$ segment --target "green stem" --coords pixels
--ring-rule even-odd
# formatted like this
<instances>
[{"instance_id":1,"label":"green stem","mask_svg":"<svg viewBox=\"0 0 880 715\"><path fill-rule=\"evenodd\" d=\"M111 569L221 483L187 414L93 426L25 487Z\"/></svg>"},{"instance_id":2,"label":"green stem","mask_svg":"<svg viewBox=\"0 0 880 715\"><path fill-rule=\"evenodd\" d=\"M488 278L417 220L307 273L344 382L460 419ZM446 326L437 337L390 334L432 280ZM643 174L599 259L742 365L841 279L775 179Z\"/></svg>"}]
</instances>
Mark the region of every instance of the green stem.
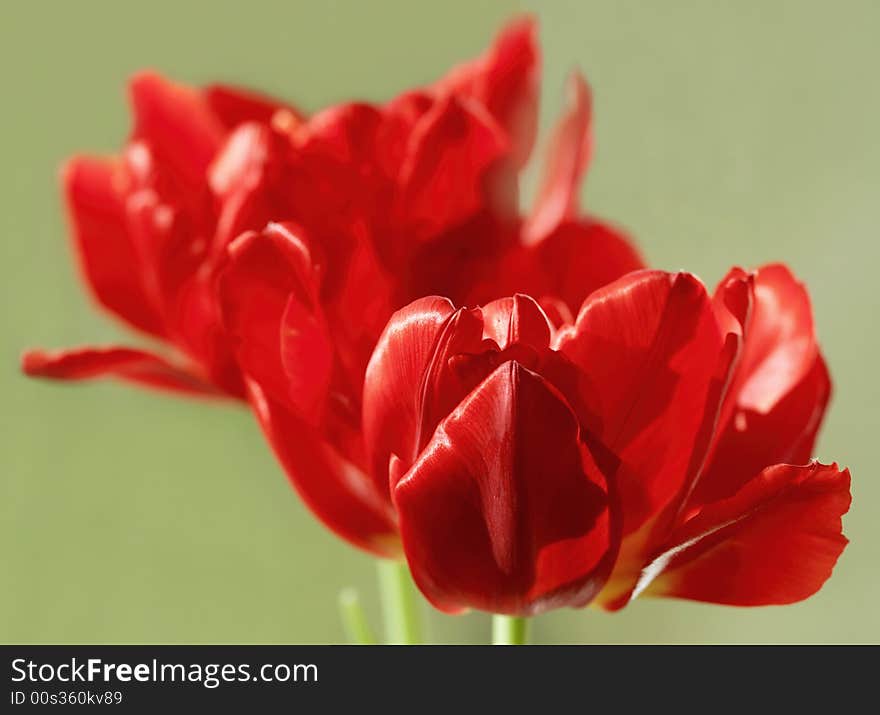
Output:
<instances>
[{"instance_id":1,"label":"green stem","mask_svg":"<svg viewBox=\"0 0 880 715\"><path fill-rule=\"evenodd\" d=\"M359 645L371 645L376 643L376 639L364 613L357 591L347 587L340 592L338 601L343 627L350 642Z\"/></svg>"},{"instance_id":2,"label":"green stem","mask_svg":"<svg viewBox=\"0 0 880 715\"><path fill-rule=\"evenodd\" d=\"M416 595L416 591L405 562L380 558L378 564L379 586L387 643L399 645L411 645L420 643L419 604Z\"/></svg>"},{"instance_id":3,"label":"green stem","mask_svg":"<svg viewBox=\"0 0 880 715\"><path fill-rule=\"evenodd\" d=\"M492 641L494 645L526 645L528 638L528 621L525 617L520 617L501 615L493 615L492 620Z\"/></svg>"}]
</instances>

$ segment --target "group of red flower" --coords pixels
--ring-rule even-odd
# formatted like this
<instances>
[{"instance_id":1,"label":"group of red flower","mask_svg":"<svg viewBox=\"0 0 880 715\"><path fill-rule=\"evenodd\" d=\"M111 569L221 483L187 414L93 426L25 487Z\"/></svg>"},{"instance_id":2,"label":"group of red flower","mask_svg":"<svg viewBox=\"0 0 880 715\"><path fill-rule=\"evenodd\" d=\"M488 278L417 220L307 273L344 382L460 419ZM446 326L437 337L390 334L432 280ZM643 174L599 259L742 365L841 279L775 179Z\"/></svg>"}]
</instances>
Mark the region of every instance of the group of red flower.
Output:
<instances>
[{"instance_id":1,"label":"group of red flower","mask_svg":"<svg viewBox=\"0 0 880 715\"><path fill-rule=\"evenodd\" d=\"M339 536L382 557L405 556L418 587L436 607L450 612L468 608L518 615L592 603L616 610L641 593L741 605L790 603L810 596L825 582L845 545L840 518L850 505L849 473L809 459L830 393L829 375L816 341L809 300L803 286L781 264L730 272L711 295L694 275L645 269L638 253L618 230L578 209L579 184L590 157L591 103L586 82L573 76L568 104L547 145L542 181L530 213L519 214L518 176L531 152L537 127L538 55L531 21L508 25L488 51L430 86L406 92L385 104L348 103L307 116L288 104L227 86L190 89L153 74L138 75L129 86L135 127L121 157L74 157L63 176L74 242L88 286L104 308L168 346L167 355L118 346L26 354L23 367L30 375L71 380L107 376L188 393L223 394L248 402L296 489L314 513Z\"/></svg>"}]
</instances>

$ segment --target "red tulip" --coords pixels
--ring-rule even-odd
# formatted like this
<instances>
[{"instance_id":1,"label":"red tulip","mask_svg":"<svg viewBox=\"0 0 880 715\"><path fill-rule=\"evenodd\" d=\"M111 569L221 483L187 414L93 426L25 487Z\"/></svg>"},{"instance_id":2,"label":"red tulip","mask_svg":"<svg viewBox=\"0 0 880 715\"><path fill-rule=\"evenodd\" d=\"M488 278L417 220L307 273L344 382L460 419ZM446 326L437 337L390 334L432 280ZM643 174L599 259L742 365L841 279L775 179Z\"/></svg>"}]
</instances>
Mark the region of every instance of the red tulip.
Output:
<instances>
[{"instance_id":1,"label":"red tulip","mask_svg":"<svg viewBox=\"0 0 880 715\"><path fill-rule=\"evenodd\" d=\"M364 423L376 489L394 508L409 565L417 584L434 605L449 612L472 606L492 612L526 614L561 605L585 605L597 594L609 574L620 540L616 487L603 446L591 444L572 396L580 376L575 366L551 346L553 328L534 299L521 295L491 302L482 309L455 309L446 298L422 298L395 314L378 345L368 368L364 397Z\"/></svg>"},{"instance_id":2,"label":"red tulip","mask_svg":"<svg viewBox=\"0 0 880 715\"><path fill-rule=\"evenodd\" d=\"M467 607L522 616L562 605L579 606L591 602L617 609L641 593L742 605L787 603L808 597L823 584L847 541L841 534L841 517L850 503L848 471L808 461L831 386L816 343L808 297L784 266L768 266L750 274L734 269L711 298L694 276L653 271L633 272L586 298L575 323L557 331L534 300L522 295L493 302L480 309L457 309L444 298L422 298L393 315L368 366L364 396L364 426L372 470L370 493L395 515L408 562L418 586L435 606L452 611Z\"/></svg>"}]
</instances>

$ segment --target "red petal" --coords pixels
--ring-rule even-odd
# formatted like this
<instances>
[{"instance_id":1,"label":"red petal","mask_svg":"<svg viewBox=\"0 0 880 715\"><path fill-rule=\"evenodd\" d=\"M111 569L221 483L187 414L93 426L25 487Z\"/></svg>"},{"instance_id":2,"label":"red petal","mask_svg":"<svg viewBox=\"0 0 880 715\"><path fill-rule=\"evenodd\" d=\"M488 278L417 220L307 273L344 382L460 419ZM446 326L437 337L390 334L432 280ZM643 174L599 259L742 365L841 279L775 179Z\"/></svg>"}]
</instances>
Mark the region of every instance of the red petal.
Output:
<instances>
[{"instance_id":1,"label":"red petal","mask_svg":"<svg viewBox=\"0 0 880 715\"><path fill-rule=\"evenodd\" d=\"M366 104L347 104L329 108L315 115L307 123L294 127L287 138L290 148L283 156L282 171L272 186L283 211L310 230L326 255L333 256L333 263L345 265L356 242L355 238L368 229L379 250L385 249L383 241L388 241L387 230L379 232L377 226L388 226L394 177L388 176L383 172L385 115L380 109ZM343 275L340 271L335 280L342 281Z\"/></svg>"},{"instance_id":2,"label":"red petal","mask_svg":"<svg viewBox=\"0 0 880 715\"><path fill-rule=\"evenodd\" d=\"M524 229L526 243L538 242L550 234L566 220L574 217L577 212L581 179L589 162L591 150L591 99L589 89L584 79L578 72L571 76L569 88L569 105L559 122L550 141L542 180L533 212Z\"/></svg>"},{"instance_id":3,"label":"red petal","mask_svg":"<svg viewBox=\"0 0 880 715\"><path fill-rule=\"evenodd\" d=\"M418 300L395 314L381 337L367 369L364 391L363 422L374 478L379 489L388 490L390 462L397 460L396 470L407 471L440 422L492 369L482 362L477 369L461 372L451 368L452 362L463 354L472 355L483 352L483 320L479 309L454 311L450 302L444 298L431 297Z\"/></svg>"},{"instance_id":4,"label":"red petal","mask_svg":"<svg viewBox=\"0 0 880 715\"><path fill-rule=\"evenodd\" d=\"M128 232L125 209L121 193L124 180L119 162L89 157L77 157L68 161L63 173L63 182L72 234L82 270L97 300L108 309L134 326L159 337L164 337L164 326L144 287L141 264Z\"/></svg>"},{"instance_id":5,"label":"red petal","mask_svg":"<svg viewBox=\"0 0 880 715\"><path fill-rule=\"evenodd\" d=\"M277 110L283 108L291 112L298 121L303 121L303 115L293 108L288 106L284 102L258 92L242 88L218 84L207 86L203 91L207 102L211 109L229 131L243 123L253 121L268 124Z\"/></svg>"},{"instance_id":6,"label":"red petal","mask_svg":"<svg viewBox=\"0 0 880 715\"><path fill-rule=\"evenodd\" d=\"M407 460L405 455L399 455L403 460L402 468L407 469L429 441L440 422L450 414L466 395L488 376L494 367L479 357L487 351L483 338L484 325L481 310L462 308L449 318L438 338L429 362L425 370L422 384L417 396L418 401L419 427L412 459ZM461 358L468 355L477 356L477 366L459 364Z\"/></svg>"},{"instance_id":7,"label":"red petal","mask_svg":"<svg viewBox=\"0 0 880 715\"><path fill-rule=\"evenodd\" d=\"M805 288L784 265L768 265L755 272L753 309L745 329L745 346L738 371L745 377L740 386L737 401L742 408L765 413L811 370L818 352L815 336L810 301Z\"/></svg>"},{"instance_id":8,"label":"red petal","mask_svg":"<svg viewBox=\"0 0 880 715\"><path fill-rule=\"evenodd\" d=\"M151 387L193 394L219 396L217 390L194 373L170 363L163 358L141 350L114 346L101 348L90 347L52 352L38 351L29 351L22 357L22 369L28 376L62 380L85 380L104 377L112 377Z\"/></svg>"},{"instance_id":9,"label":"red petal","mask_svg":"<svg viewBox=\"0 0 880 715\"><path fill-rule=\"evenodd\" d=\"M803 464L813 456L812 450L831 392L831 385L826 365L821 356L817 356L812 369L801 381L766 414L745 410L737 412L721 432L713 449L711 458L699 480L690 501L691 506L713 502L735 494L750 477L770 465L778 463Z\"/></svg>"},{"instance_id":10,"label":"red petal","mask_svg":"<svg viewBox=\"0 0 880 715\"><path fill-rule=\"evenodd\" d=\"M246 233L230 246L230 258L219 279L220 297L225 327L238 342L238 357L242 368L275 400L314 420L320 419L315 407L325 395L332 369L332 352L320 308L317 304L318 277L308 249L291 225L271 224L261 233ZM309 356L302 365L297 364L304 356Z\"/></svg>"},{"instance_id":11,"label":"red petal","mask_svg":"<svg viewBox=\"0 0 880 715\"><path fill-rule=\"evenodd\" d=\"M503 259L492 280L476 287L471 299L477 302L484 302L499 295L521 292L534 296L542 303L561 300L572 313L576 314L586 298L593 292L630 272L642 269L644 264L638 252L625 235L616 229L595 219L584 219L564 223L537 244L515 246Z\"/></svg>"},{"instance_id":12,"label":"red petal","mask_svg":"<svg viewBox=\"0 0 880 715\"><path fill-rule=\"evenodd\" d=\"M628 237L617 229L596 219L584 219L564 223L532 249L534 259L542 268L550 283L547 293L560 298L575 312L592 292L631 272L643 269L645 265L638 251Z\"/></svg>"},{"instance_id":13,"label":"red petal","mask_svg":"<svg viewBox=\"0 0 880 715\"><path fill-rule=\"evenodd\" d=\"M200 271L193 279L179 297L175 321L179 328L178 346L196 359L212 382L226 392L239 399L246 398L241 370L234 352L234 345L222 326L220 307L217 300L215 275Z\"/></svg>"},{"instance_id":14,"label":"red petal","mask_svg":"<svg viewBox=\"0 0 880 715\"><path fill-rule=\"evenodd\" d=\"M293 127L291 139L296 147L312 157L337 163L349 169L360 169L359 162L374 161L379 148L377 138L381 133L385 116L381 109L367 103L349 103L329 107L314 115L306 123Z\"/></svg>"},{"instance_id":15,"label":"red petal","mask_svg":"<svg viewBox=\"0 0 880 715\"><path fill-rule=\"evenodd\" d=\"M501 350L515 344L529 345L537 350L544 350L549 346L552 327L543 310L530 296L517 294L512 297L499 299L485 305L482 309L485 336L495 341Z\"/></svg>"},{"instance_id":16,"label":"red petal","mask_svg":"<svg viewBox=\"0 0 880 715\"><path fill-rule=\"evenodd\" d=\"M302 415L315 422L319 421L323 415L324 404L330 384L333 362L333 345L322 314L299 300L294 294L288 300L281 319L281 331L280 338L281 360L287 382L287 387L291 402Z\"/></svg>"},{"instance_id":17,"label":"red petal","mask_svg":"<svg viewBox=\"0 0 880 715\"><path fill-rule=\"evenodd\" d=\"M425 91L419 90L410 90L394 97L382 109L382 126L377 138L380 140L377 145L378 152L377 159L383 172L390 177L396 176L406 157L410 135L424 115L435 106L436 99Z\"/></svg>"},{"instance_id":18,"label":"red petal","mask_svg":"<svg viewBox=\"0 0 880 715\"><path fill-rule=\"evenodd\" d=\"M225 203L238 193L242 193L242 189L252 191L260 182L271 148L271 133L269 129L257 123L247 123L231 133L210 167L208 175L208 180L211 190L220 201Z\"/></svg>"},{"instance_id":19,"label":"red petal","mask_svg":"<svg viewBox=\"0 0 880 715\"><path fill-rule=\"evenodd\" d=\"M558 329L571 324L574 322L574 316L568 306L567 303L558 298L548 296L544 296L539 303L542 309L553 327L553 328Z\"/></svg>"},{"instance_id":20,"label":"red petal","mask_svg":"<svg viewBox=\"0 0 880 715\"><path fill-rule=\"evenodd\" d=\"M766 266L751 275L737 269L721 282L715 296L716 310L722 316L727 311L733 317L727 329L743 333L743 347L725 402L711 459L700 480L691 501L692 506L732 496L750 479L764 468L777 463L801 464L813 456L811 452L831 391L829 375L816 343L809 299L805 289L783 265Z\"/></svg>"},{"instance_id":21,"label":"red petal","mask_svg":"<svg viewBox=\"0 0 880 715\"><path fill-rule=\"evenodd\" d=\"M350 386L360 396L365 370L377 340L393 311L400 303L392 298L391 292L399 283L398 278L384 271L375 250L375 246L365 232L354 230L348 237L352 242L350 256L345 264L336 253L327 274L328 284L333 277L337 278L332 294L322 285L322 293L327 320L333 325L334 341L341 346L338 355L340 363L344 366ZM354 321L349 318L356 314L359 320ZM337 271L341 276L333 276L331 271Z\"/></svg>"},{"instance_id":22,"label":"red petal","mask_svg":"<svg viewBox=\"0 0 880 715\"><path fill-rule=\"evenodd\" d=\"M744 606L793 603L814 594L830 576L833 567L848 541L842 534L841 517L850 507L850 476L848 470L840 471L836 464L830 466L814 463L807 466L777 465L764 470L733 497L704 508L675 534L664 551L646 570L641 586L646 594Z\"/></svg>"},{"instance_id":23,"label":"red petal","mask_svg":"<svg viewBox=\"0 0 880 715\"><path fill-rule=\"evenodd\" d=\"M455 309L447 299L438 297L426 297L412 303L393 315L378 342L366 370L363 400L363 429L377 486L387 489L389 464L392 454L405 460L407 466L415 459L421 416L421 394L426 371L433 356L440 333Z\"/></svg>"},{"instance_id":24,"label":"red petal","mask_svg":"<svg viewBox=\"0 0 880 715\"><path fill-rule=\"evenodd\" d=\"M754 288L754 275L746 272L739 268L732 268L716 288L712 299L719 325L724 333L737 335L742 338L745 325L752 309Z\"/></svg>"},{"instance_id":25,"label":"red petal","mask_svg":"<svg viewBox=\"0 0 880 715\"><path fill-rule=\"evenodd\" d=\"M145 72L133 77L130 83L131 101L135 117L134 138L145 140L162 164L173 168L175 174L188 185L197 187L204 182L207 167L220 147L225 134L223 126L199 91L185 86L173 83L157 74Z\"/></svg>"},{"instance_id":26,"label":"red petal","mask_svg":"<svg viewBox=\"0 0 880 715\"><path fill-rule=\"evenodd\" d=\"M524 18L508 25L497 39L490 54L486 59L480 97L489 111L506 130L511 137L516 165L523 166L529 157L536 137L539 87L539 52L535 38L536 28L532 18Z\"/></svg>"},{"instance_id":27,"label":"red petal","mask_svg":"<svg viewBox=\"0 0 880 715\"><path fill-rule=\"evenodd\" d=\"M578 422L562 397L540 377L511 361L501 366L444 421L418 461L396 485L393 494L399 517L404 547L413 575L422 592L436 607L450 611L471 607L498 613L530 614L565 605L584 605L603 583L614 548L606 483L579 438Z\"/></svg>"},{"instance_id":28,"label":"red petal","mask_svg":"<svg viewBox=\"0 0 880 715\"><path fill-rule=\"evenodd\" d=\"M500 33L489 50L481 57L456 68L433 87L439 93L451 92L471 97L483 105L511 137L515 163L519 168L526 163L535 140L537 125L537 106L539 87L539 51L535 37L536 31L535 23L529 16L509 23Z\"/></svg>"},{"instance_id":29,"label":"red petal","mask_svg":"<svg viewBox=\"0 0 880 715\"><path fill-rule=\"evenodd\" d=\"M342 458L319 431L310 426L270 398L253 382L248 386L255 413L265 434L294 487L310 509L332 531L356 546L381 556L395 556L401 552L390 503L377 493L368 477L355 465Z\"/></svg>"},{"instance_id":30,"label":"red petal","mask_svg":"<svg viewBox=\"0 0 880 715\"><path fill-rule=\"evenodd\" d=\"M453 96L435 105L422 119L410 138L407 160L401 168L399 193L395 213L422 239L430 238L463 222L478 212L488 201L484 179L487 171L507 150L506 140L493 120L477 105L463 103Z\"/></svg>"},{"instance_id":31,"label":"red petal","mask_svg":"<svg viewBox=\"0 0 880 715\"><path fill-rule=\"evenodd\" d=\"M258 230L278 215L271 207L272 189L267 184L267 167L269 163L271 142L270 133L266 127L249 122L233 132L209 169L209 184L219 206L219 210L211 248L210 259L217 264L223 263L228 245L242 233L248 230Z\"/></svg>"},{"instance_id":32,"label":"red petal","mask_svg":"<svg viewBox=\"0 0 880 715\"><path fill-rule=\"evenodd\" d=\"M426 243L420 243L408 257L406 264L397 274L403 301L409 301L426 294L436 294L448 297L457 305L484 305L493 300L520 292L532 294L517 282L502 259L509 254L512 246L518 246L519 228L515 220L511 221L492 210L484 210L473 218Z\"/></svg>"},{"instance_id":33,"label":"red petal","mask_svg":"<svg viewBox=\"0 0 880 715\"><path fill-rule=\"evenodd\" d=\"M724 346L708 295L699 280L688 274L669 274L657 271L643 271L626 276L588 297L574 326L561 333L559 347L582 371L586 384L582 391L583 411L593 416L584 426L621 459L618 481L624 511L624 536L631 533L670 502L689 481L707 449L710 433L705 428L707 407L717 412L717 402L708 405Z\"/></svg>"},{"instance_id":34,"label":"red petal","mask_svg":"<svg viewBox=\"0 0 880 715\"><path fill-rule=\"evenodd\" d=\"M180 323L180 304L184 294L192 289L192 284L203 278L198 275L204 264L207 241L202 229L189 210L172 199L168 201L151 189L129 193L126 205L129 235L140 260L144 285L159 306L169 335L189 336L189 327Z\"/></svg>"}]
</instances>

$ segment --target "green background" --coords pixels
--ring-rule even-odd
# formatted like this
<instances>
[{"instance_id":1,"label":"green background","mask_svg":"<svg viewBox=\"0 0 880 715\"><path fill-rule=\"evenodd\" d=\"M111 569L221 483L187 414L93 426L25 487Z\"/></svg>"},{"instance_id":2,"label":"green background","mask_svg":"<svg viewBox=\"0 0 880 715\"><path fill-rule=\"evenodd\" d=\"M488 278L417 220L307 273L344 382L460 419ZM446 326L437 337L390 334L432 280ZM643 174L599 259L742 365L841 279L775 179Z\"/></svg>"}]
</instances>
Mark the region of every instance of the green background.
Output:
<instances>
[{"instance_id":1,"label":"green background","mask_svg":"<svg viewBox=\"0 0 880 715\"><path fill-rule=\"evenodd\" d=\"M808 284L837 391L816 456L852 467L854 504L844 526L852 542L825 589L807 603L782 608L744 609L645 599L612 616L594 610L557 612L536 619L535 640L545 642L880 642L880 479L875 473L878 438L878 190L880 186L880 3L866 2L450 2L17 2L4 1L0 10L2 305L0 368L3 422L0 434L0 642L334 642L343 639L335 609L336 592L346 584L360 587L372 617L378 614L372 560L332 537L297 502L246 410L168 398L109 383L73 387L25 380L16 372L19 352L29 346L57 347L127 338L125 329L94 310L78 284L67 246L57 190L57 166L76 150L113 151L124 139L128 124L123 82L135 69L151 66L189 83L219 79L254 84L313 109L347 98L385 99L481 51L505 17L526 9L539 15L544 53L543 128L558 111L567 72L578 64L595 88L597 150L584 197L589 208L630 228L654 266L695 271L713 286L730 265L785 259ZM435 639L452 642L486 640L488 619L479 615L431 618Z\"/></svg>"}]
</instances>

